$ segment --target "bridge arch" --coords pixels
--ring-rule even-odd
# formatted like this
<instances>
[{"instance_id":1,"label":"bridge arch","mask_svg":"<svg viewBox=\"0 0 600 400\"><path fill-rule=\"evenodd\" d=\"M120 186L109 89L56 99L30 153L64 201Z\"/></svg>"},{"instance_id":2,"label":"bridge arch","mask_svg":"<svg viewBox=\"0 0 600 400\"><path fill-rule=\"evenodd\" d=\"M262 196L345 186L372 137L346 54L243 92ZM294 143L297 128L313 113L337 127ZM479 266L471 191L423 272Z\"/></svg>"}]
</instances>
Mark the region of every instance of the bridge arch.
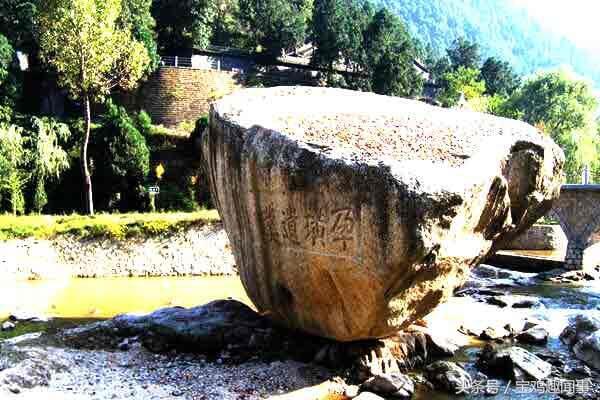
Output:
<instances>
[{"instance_id":1,"label":"bridge arch","mask_svg":"<svg viewBox=\"0 0 600 400\"><path fill-rule=\"evenodd\" d=\"M592 243L592 235L600 229L600 185L588 185L570 184L561 186L561 194L558 200L554 202L553 208L549 215L557 219L567 238L568 242L565 260L565 268L573 270L579 270L584 268L584 252Z\"/></svg>"}]
</instances>

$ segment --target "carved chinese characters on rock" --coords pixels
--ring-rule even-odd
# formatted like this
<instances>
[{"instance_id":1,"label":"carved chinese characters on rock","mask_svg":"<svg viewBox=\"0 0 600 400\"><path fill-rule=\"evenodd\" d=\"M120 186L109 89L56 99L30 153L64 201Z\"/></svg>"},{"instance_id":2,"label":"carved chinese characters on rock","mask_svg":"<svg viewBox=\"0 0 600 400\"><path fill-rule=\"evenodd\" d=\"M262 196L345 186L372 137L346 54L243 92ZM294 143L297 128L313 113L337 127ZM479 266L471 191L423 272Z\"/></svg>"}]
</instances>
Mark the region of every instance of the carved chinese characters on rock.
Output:
<instances>
[{"instance_id":1,"label":"carved chinese characters on rock","mask_svg":"<svg viewBox=\"0 0 600 400\"><path fill-rule=\"evenodd\" d=\"M351 208L324 206L313 209L302 210L292 206L279 208L272 204L268 204L262 211L263 230L266 240L270 243L279 245L286 248L311 252L328 256L336 256L353 257L357 256L358 245L357 234L358 227L355 214Z\"/></svg>"}]
</instances>

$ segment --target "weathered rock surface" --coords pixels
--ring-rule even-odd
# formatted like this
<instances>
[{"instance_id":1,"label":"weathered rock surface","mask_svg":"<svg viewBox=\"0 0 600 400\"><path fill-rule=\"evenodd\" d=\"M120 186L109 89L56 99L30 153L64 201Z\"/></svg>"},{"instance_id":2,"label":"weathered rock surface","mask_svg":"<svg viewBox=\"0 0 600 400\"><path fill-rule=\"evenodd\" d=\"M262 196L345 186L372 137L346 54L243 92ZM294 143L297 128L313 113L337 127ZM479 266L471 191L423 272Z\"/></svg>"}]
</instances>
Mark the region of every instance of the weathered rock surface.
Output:
<instances>
[{"instance_id":1,"label":"weathered rock surface","mask_svg":"<svg viewBox=\"0 0 600 400\"><path fill-rule=\"evenodd\" d=\"M543 380L549 377L552 372L552 365L524 349L516 346L500 349L487 345L481 353L477 364L486 372L492 375L515 381L528 379Z\"/></svg>"},{"instance_id":2,"label":"weathered rock surface","mask_svg":"<svg viewBox=\"0 0 600 400\"><path fill-rule=\"evenodd\" d=\"M387 336L429 313L467 279L469 268L479 263L491 252L524 230L550 209L552 200L559 195L563 155L556 145L527 124L470 112L443 109L408 100L335 89L283 88L242 90L212 105L209 128L202 138L202 154L213 197L229 236L245 288L258 309L283 324L322 336L344 341Z\"/></svg>"},{"instance_id":3,"label":"weathered rock surface","mask_svg":"<svg viewBox=\"0 0 600 400\"><path fill-rule=\"evenodd\" d=\"M600 320L583 315L577 315L570 321L570 325L566 327L560 335L560 339L566 344L571 347L576 357L591 367L600 370Z\"/></svg>"},{"instance_id":4,"label":"weathered rock surface","mask_svg":"<svg viewBox=\"0 0 600 400\"><path fill-rule=\"evenodd\" d=\"M534 326L522 332L516 337L519 342L530 344L539 344L539 345L547 343L549 335L548 331L544 328L540 326Z\"/></svg>"},{"instance_id":5,"label":"weathered rock surface","mask_svg":"<svg viewBox=\"0 0 600 400\"><path fill-rule=\"evenodd\" d=\"M429 365L425 368L425 372L428 379L434 383L435 387L447 392L454 394L458 394L465 388L470 388L472 379L469 374L462 368L454 362L442 361L438 361Z\"/></svg>"},{"instance_id":6,"label":"weathered rock surface","mask_svg":"<svg viewBox=\"0 0 600 400\"><path fill-rule=\"evenodd\" d=\"M372 392L386 396L386 397L402 399L409 399L413 394L415 389L412 380L406 375L399 373L391 373L393 374L377 375L370 378L360 385L360 389L364 391Z\"/></svg>"}]
</instances>

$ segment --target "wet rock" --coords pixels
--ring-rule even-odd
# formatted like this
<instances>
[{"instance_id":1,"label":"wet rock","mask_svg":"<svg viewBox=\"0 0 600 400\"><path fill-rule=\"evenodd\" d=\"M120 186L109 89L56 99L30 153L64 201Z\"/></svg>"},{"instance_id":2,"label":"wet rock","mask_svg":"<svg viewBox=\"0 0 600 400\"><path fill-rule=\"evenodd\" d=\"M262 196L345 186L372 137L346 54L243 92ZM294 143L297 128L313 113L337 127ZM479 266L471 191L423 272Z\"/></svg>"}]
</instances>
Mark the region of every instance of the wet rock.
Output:
<instances>
[{"instance_id":1,"label":"wet rock","mask_svg":"<svg viewBox=\"0 0 600 400\"><path fill-rule=\"evenodd\" d=\"M523 308L529 308L538 307L541 305L540 301L536 298L531 296L513 295L504 295L502 296L494 296L487 299L488 303L502 307Z\"/></svg>"},{"instance_id":2,"label":"wet rock","mask_svg":"<svg viewBox=\"0 0 600 400\"><path fill-rule=\"evenodd\" d=\"M125 338L122 342L117 345L118 349L122 351L128 351L131 347L131 345L128 338Z\"/></svg>"},{"instance_id":3,"label":"wet rock","mask_svg":"<svg viewBox=\"0 0 600 400\"><path fill-rule=\"evenodd\" d=\"M573 347L573 351L577 358L584 362L591 367L600 370L600 329L592 334L578 341Z\"/></svg>"},{"instance_id":4,"label":"wet rock","mask_svg":"<svg viewBox=\"0 0 600 400\"><path fill-rule=\"evenodd\" d=\"M196 352L217 353L229 346L244 346L248 347L252 334L270 336L270 322L242 303L232 300L217 300L202 306L190 308L174 307L161 309L144 316L120 315L111 320L67 330L60 335L62 340L75 347L116 347L127 337L139 336L143 345L155 352L164 352L174 348L185 351Z\"/></svg>"},{"instance_id":5,"label":"wet rock","mask_svg":"<svg viewBox=\"0 0 600 400\"><path fill-rule=\"evenodd\" d=\"M529 344L534 344L539 345L546 344L548 340L549 334L547 330L542 327L538 326L534 326L522 332L516 337L519 342Z\"/></svg>"},{"instance_id":6,"label":"wet rock","mask_svg":"<svg viewBox=\"0 0 600 400\"><path fill-rule=\"evenodd\" d=\"M289 327L342 342L385 337L409 326L451 296L454 290L467 280L469 269L547 212L560 191L563 151L533 127L520 122L480 114L447 110L400 98L328 88L281 87L241 90L212 104L209 127L201 138L203 163L208 176L212 194L229 236L244 287L260 312Z\"/></svg>"},{"instance_id":7,"label":"wet rock","mask_svg":"<svg viewBox=\"0 0 600 400\"><path fill-rule=\"evenodd\" d=\"M600 330L600 320L586 315L577 315L571 319L569 324L563 331L560 336L561 341L571 347L584 338L599 330Z\"/></svg>"},{"instance_id":8,"label":"wet rock","mask_svg":"<svg viewBox=\"0 0 600 400\"><path fill-rule=\"evenodd\" d=\"M15 323L14 323L10 321L4 321L0 327L0 329L3 331L7 331L14 330L16 327Z\"/></svg>"},{"instance_id":9,"label":"wet rock","mask_svg":"<svg viewBox=\"0 0 600 400\"><path fill-rule=\"evenodd\" d=\"M395 374L378 375L370 378L362 384L360 385L361 391L373 392L388 397L402 399L408 399L414 394L414 385L411 379L406 375L399 373L393 373Z\"/></svg>"},{"instance_id":10,"label":"wet rock","mask_svg":"<svg viewBox=\"0 0 600 400\"><path fill-rule=\"evenodd\" d=\"M522 348L516 346L500 349L487 345L482 351L478 360L478 366L491 375L515 381L520 380L526 380L532 378L536 380L542 380L547 378L552 373L552 365Z\"/></svg>"},{"instance_id":11,"label":"wet rock","mask_svg":"<svg viewBox=\"0 0 600 400\"><path fill-rule=\"evenodd\" d=\"M358 380L363 380L373 375L399 372L423 366L437 358L453 356L459 347L449 339L439 334L435 334L424 329L415 329L407 332L400 332L389 338L373 341L367 341L337 345L346 356L352 358L350 362Z\"/></svg>"},{"instance_id":12,"label":"wet rock","mask_svg":"<svg viewBox=\"0 0 600 400\"><path fill-rule=\"evenodd\" d=\"M466 371L455 363L446 361L439 361L429 365L425 368L426 376L434 385L438 389L454 394L459 394L462 388L471 387L471 377Z\"/></svg>"},{"instance_id":13,"label":"wet rock","mask_svg":"<svg viewBox=\"0 0 600 400\"><path fill-rule=\"evenodd\" d=\"M509 331L503 328L489 327L485 329L484 329L479 336L480 339L485 340L495 340L505 338L510 336L511 334Z\"/></svg>"}]
</instances>

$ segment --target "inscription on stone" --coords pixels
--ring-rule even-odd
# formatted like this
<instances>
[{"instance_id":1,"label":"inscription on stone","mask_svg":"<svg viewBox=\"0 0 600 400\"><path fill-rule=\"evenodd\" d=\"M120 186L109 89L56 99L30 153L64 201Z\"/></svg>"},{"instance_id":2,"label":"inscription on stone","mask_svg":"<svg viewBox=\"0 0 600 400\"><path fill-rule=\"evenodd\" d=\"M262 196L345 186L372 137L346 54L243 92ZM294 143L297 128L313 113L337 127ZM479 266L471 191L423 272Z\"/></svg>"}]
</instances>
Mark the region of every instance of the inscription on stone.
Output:
<instances>
[{"instance_id":1,"label":"inscription on stone","mask_svg":"<svg viewBox=\"0 0 600 400\"><path fill-rule=\"evenodd\" d=\"M327 256L334 256L354 258L359 256L358 224L352 208L324 206L316 209L307 209L302 212L298 209L292 206L281 209L277 209L272 203L262 209L262 220L265 238L271 243L295 250L311 252Z\"/></svg>"}]
</instances>

